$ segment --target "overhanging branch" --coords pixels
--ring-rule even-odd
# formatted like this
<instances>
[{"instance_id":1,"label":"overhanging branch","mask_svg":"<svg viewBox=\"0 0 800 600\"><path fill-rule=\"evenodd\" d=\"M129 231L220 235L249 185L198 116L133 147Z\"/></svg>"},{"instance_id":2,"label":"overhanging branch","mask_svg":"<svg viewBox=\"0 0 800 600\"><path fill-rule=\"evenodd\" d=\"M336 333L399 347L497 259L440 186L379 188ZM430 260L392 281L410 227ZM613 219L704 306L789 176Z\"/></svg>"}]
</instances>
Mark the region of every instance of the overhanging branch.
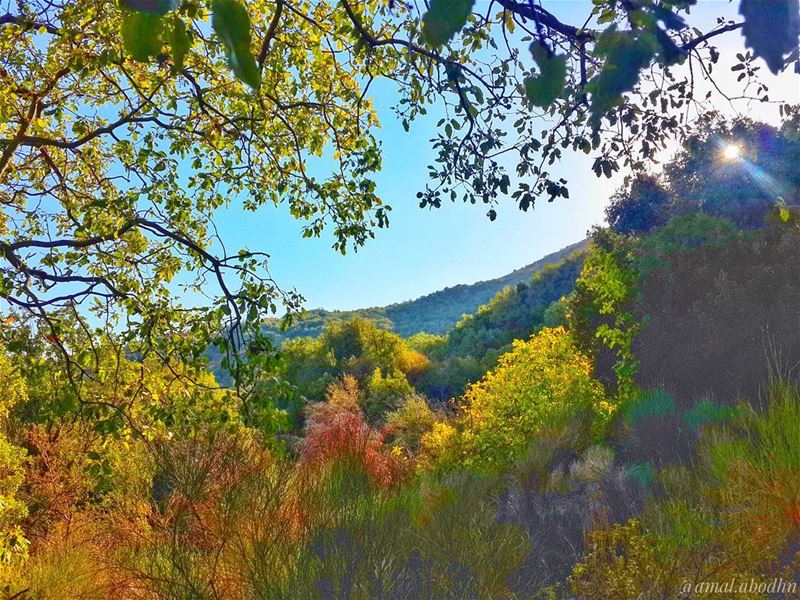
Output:
<instances>
[{"instance_id":1,"label":"overhanging branch","mask_svg":"<svg viewBox=\"0 0 800 600\"><path fill-rule=\"evenodd\" d=\"M25 30L38 29L44 27L47 32L54 35L59 34L59 29L50 23L43 21L39 21L19 15L14 15L10 13L0 15L0 26L5 25L16 25L21 27Z\"/></svg>"}]
</instances>

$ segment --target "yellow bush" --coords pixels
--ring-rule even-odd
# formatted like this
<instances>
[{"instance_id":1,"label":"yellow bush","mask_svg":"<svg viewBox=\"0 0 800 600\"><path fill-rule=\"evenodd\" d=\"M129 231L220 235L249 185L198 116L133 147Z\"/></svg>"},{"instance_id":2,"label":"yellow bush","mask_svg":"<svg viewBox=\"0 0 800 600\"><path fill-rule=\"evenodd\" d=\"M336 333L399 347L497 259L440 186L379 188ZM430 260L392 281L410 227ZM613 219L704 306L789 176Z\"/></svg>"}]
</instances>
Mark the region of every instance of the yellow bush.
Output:
<instances>
[{"instance_id":1,"label":"yellow bush","mask_svg":"<svg viewBox=\"0 0 800 600\"><path fill-rule=\"evenodd\" d=\"M343 409L352 410L357 410L359 407L359 392L357 379L351 375L344 375L341 379L330 383L327 387L325 392L326 396L326 401L330 404Z\"/></svg>"},{"instance_id":2,"label":"yellow bush","mask_svg":"<svg viewBox=\"0 0 800 600\"><path fill-rule=\"evenodd\" d=\"M434 423L430 431L423 434L421 439L420 468L426 468L432 465L443 467L450 466L455 462L458 450L458 446L459 434L455 427L446 422L441 421Z\"/></svg>"},{"instance_id":3,"label":"yellow bush","mask_svg":"<svg viewBox=\"0 0 800 600\"><path fill-rule=\"evenodd\" d=\"M652 596L659 586L662 569L658 562L654 540L642 534L639 523L635 518L626 523L591 532L588 536L587 554L583 562L574 567L570 580L573 593L579 598L589 600L603 598L607 600L633 600Z\"/></svg>"},{"instance_id":4,"label":"yellow bush","mask_svg":"<svg viewBox=\"0 0 800 600\"><path fill-rule=\"evenodd\" d=\"M391 437L393 448L399 448L401 453L416 453L420 446L423 436L430 432L437 422L437 415L430 407L424 397L418 394L411 394L404 399L400 407L387 415L386 419L388 432Z\"/></svg>"},{"instance_id":5,"label":"yellow bush","mask_svg":"<svg viewBox=\"0 0 800 600\"><path fill-rule=\"evenodd\" d=\"M526 341L515 341L512 351L500 357L498 366L480 381L470 386L463 399L463 415L459 423L461 434L459 444L463 463L469 466L492 467L504 467L521 457L541 428L562 425L576 414L591 411L604 422L614 412L605 400L603 386L593 378L592 362L577 349L571 337L562 327L546 328Z\"/></svg>"},{"instance_id":6,"label":"yellow bush","mask_svg":"<svg viewBox=\"0 0 800 600\"><path fill-rule=\"evenodd\" d=\"M382 420L386 413L397 408L403 399L414 392L406 377L402 372L390 373L392 372L383 373L380 368L376 368L366 383L367 395L362 404L367 419L373 423Z\"/></svg>"}]
</instances>

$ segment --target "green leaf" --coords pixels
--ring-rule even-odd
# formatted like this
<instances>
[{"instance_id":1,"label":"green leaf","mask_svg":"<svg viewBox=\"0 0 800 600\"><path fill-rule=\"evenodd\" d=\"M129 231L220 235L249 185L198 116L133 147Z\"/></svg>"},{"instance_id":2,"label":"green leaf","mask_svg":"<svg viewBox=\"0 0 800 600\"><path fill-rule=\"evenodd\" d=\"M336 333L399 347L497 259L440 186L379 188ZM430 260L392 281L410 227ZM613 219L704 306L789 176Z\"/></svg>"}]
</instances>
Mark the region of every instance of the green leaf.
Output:
<instances>
[{"instance_id":1,"label":"green leaf","mask_svg":"<svg viewBox=\"0 0 800 600\"><path fill-rule=\"evenodd\" d=\"M178 0L121 0L120 4L124 8L134 11L159 15L164 15L178 8Z\"/></svg>"},{"instance_id":2,"label":"green leaf","mask_svg":"<svg viewBox=\"0 0 800 600\"><path fill-rule=\"evenodd\" d=\"M156 14L144 12L131 12L125 15L121 27L121 34L125 50L137 61L145 62L152 56L156 56L161 51L162 45L160 37L162 26L162 17Z\"/></svg>"},{"instance_id":3,"label":"green leaf","mask_svg":"<svg viewBox=\"0 0 800 600\"><path fill-rule=\"evenodd\" d=\"M747 46L753 49L754 55L763 58L772 72L776 74L784 68L784 55L789 54L798 47L798 37L800 33L800 0L742 0L739 11L745 20L742 32Z\"/></svg>"},{"instance_id":4,"label":"green leaf","mask_svg":"<svg viewBox=\"0 0 800 600\"><path fill-rule=\"evenodd\" d=\"M245 7L235 0L214 0L212 7L213 14L212 25L215 32L225 46L228 62L236 77L254 89L259 89L261 81L261 75L250 47L251 39L251 24L249 15Z\"/></svg>"},{"instance_id":5,"label":"green leaf","mask_svg":"<svg viewBox=\"0 0 800 600\"><path fill-rule=\"evenodd\" d=\"M532 43L530 50L540 70L539 76L526 78L524 83L527 98L533 105L545 108L549 107L561 94L565 86L567 69L566 56L551 55L547 49L538 43Z\"/></svg>"},{"instance_id":6,"label":"green leaf","mask_svg":"<svg viewBox=\"0 0 800 600\"><path fill-rule=\"evenodd\" d=\"M423 17L422 26L423 37L432 47L437 48L449 42L465 25L471 12L475 0L431 0L429 9Z\"/></svg>"},{"instance_id":7,"label":"green leaf","mask_svg":"<svg viewBox=\"0 0 800 600\"><path fill-rule=\"evenodd\" d=\"M191 42L185 25L182 19L176 15L174 20L171 38L170 40L174 65L176 71L183 71L184 58L191 46Z\"/></svg>"},{"instance_id":8,"label":"green leaf","mask_svg":"<svg viewBox=\"0 0 800 600\"><path fill-rule=\"evenodd\" d=\"M613 25L601 35L595 48L595 56L606 58L601 72L590 81L587 87L591 95L591 107L592 119L596 121L612 108L621 102L624 93L631 90L638 81L641 70L647 66L661 47L656 36L650 32L618 31Z\"/></svg>"}]
</instances>

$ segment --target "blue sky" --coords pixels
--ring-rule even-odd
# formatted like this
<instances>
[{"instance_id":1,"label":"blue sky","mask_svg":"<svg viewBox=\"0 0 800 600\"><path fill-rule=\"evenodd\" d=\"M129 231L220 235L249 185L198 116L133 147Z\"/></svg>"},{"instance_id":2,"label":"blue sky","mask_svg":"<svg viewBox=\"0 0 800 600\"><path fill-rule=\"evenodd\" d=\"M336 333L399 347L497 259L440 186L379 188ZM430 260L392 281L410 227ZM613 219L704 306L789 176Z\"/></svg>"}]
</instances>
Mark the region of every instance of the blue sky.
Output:
<instances>
[{"instance_id":1,"label":"blue sky","mask_svg":"<svg viewBox=\"0 0 800 600\"><path fill-rule=\"evenodd\" d=\"M242 212L233 206L219 213L218 228L228 247L246 247L271 254L270 272L283 289L295 288L307 298L306 308L349 309L382 305L414 298L448 286L497 277L583 238L591 225L601 223L609 195L619 186L621 179L599 179L591 172L591 157L569 154L551 171L570 180L570 198L538 203L534 210L523 213L510 198L501 203L496 221L488 221L485 205L445 204L439 209L420 209L415 194L425 186L432 153L429 142L438 114L414 123L407 134L388 108L394 103L391 86L377 86L376 101L383 125L378 134L384 149L384 168L377 178L379 195L392 207L390 228L376 232L376 238L357 251L343 256L331 249L331 238L301 239L301 225L291 217L285 207L265 208L254 214ZM701 0L687 22L708 29L721 11L735 19L737 4L721 0ZM790 72L771 79L771 98L800 102L800 79ZM565 20L581 23L591 4L582 0L562 0L546 4ZM744 49L740 37L736 32L722 41L723 63L717 70L728 81L734 54ZM736 107L754 117L773 122L777 119L777 107ZM732 111L730 107L719 106L720 110Z\"/></svg>"}]
</instances>

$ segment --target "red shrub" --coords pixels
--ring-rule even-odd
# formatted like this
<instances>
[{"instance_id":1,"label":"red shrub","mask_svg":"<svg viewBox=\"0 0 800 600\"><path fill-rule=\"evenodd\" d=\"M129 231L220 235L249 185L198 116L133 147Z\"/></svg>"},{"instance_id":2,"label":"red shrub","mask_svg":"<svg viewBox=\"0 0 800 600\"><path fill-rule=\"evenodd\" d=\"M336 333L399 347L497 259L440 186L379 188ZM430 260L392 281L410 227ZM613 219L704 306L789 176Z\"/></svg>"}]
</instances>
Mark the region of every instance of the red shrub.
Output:
<instances>
[{"instance_id":1,"label":"red shrub","mask_svg":"<svg viewBox=\"0 0 800 600\"><path fill-rule=\"evenodd\" d=\"M377 485L387 486L401 479L404 469L403 461L398 457L388 453L384 446L384 434L371 429L365 420L362 412L357 406L349 405L322 403L313 408L309 417L305 438L302 444L301 461L307 465L326 465L349 459L359 464Z\"/></svg>"}]
</instances>

